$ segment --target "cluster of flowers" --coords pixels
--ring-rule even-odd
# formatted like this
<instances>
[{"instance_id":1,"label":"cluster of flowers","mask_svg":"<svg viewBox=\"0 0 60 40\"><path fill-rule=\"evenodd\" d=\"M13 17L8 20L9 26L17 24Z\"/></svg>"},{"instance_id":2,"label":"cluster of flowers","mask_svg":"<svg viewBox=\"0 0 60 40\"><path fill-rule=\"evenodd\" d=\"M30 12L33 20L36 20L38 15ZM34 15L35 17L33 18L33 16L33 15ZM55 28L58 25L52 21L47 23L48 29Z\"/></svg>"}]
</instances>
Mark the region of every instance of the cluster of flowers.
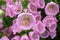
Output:
<instances>
[{"instance_id":1,"label":"cluster of flowers","mask_svg":"<svg viewBox=\"0 0 60 40\"><path fill-rule=\"evenodd\" d=\"M6 11L5 15L11 17L12 18L16 16L18 17L14 20L13 21L12 25L8 28L6 28L3 30L1 31L6 35L1 38L0 39L1 40L40 40L40 38L46 38L50 36L52 39L56 36L56 31L58 19L57 21L56 16L59 11L59 5L54 2L50 1L52 2L49 2L45 7L45 0L26 0L29 1L27 8L23 10L22 3L21 5L22 0L18 0L15 2L12 1L14 0L6 0L6 9L5 13ZM15 34L19 33L24 30L30 30L30 29L34 31L29 32L27 36L27 34L20 36ZM42 19L41 12L42 11L37 11L38 8L42 9L45 8L46 17ZM2 22L2 16L0 19L0 29L3 28L3 23L2 25L3 20ZM14 35L14 37L10 37L10 35ZM43 12L43 14L44 14L44 13Z\"/></svg>"}]
</instances>

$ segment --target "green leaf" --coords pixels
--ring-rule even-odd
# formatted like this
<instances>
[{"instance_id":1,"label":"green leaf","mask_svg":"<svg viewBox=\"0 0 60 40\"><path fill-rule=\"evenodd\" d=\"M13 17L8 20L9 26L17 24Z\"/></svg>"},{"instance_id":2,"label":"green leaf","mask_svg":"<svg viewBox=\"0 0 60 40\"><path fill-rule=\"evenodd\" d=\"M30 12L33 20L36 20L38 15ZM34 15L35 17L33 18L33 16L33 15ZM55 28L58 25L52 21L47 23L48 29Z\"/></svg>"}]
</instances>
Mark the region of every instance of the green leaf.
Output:
<instances>
[{"instance_id":1,"label":"green leaf","mask_svg":"<svg viewBox=\"0 0 60 40\"><path fill-rule=\"evenodd\" d=\"M27 8L28 2L28 0L22 0L22 3L23 9Z\"/></svg>"},{"instance_id":2,"label":"green leaf","mask_svg":"<svg viewBox=\"0 0 60 40\"><path fill-rule=\"evenodd\" d=\"M4 1L0 1L0 8L3 4L4 5L6 6L6 2Z\"/></svg>"},{"instance_id":3,"label":"green leaf","mask_svg":"<svg viewBox=\"0 0 60 40\"><path fill-rule=\"evenodd\" d=\"M40 40L46 40L44 38L40 38Z\"/></svg>"},{"instance_id":4,"label":"green leaf","mask_svg":"<svg viewBox=\"0 0 60 40\"><path fill-rule=\"evenodd\" d=\"M3 24L5 28L11 26L12 24L13 19L9 17L3 16Z\"/></svg>"},{"instance_id":5,"label":"green leaf","mask_svg":"<svg viewBox=\"0 0 60 40\"><path fill-rule=\"evenodd\" d=\"M52 1L58 4L58 0L45 0L45 2L46 4ZM59 3L60 3L60 2L59 1Z\"/></svg>"},{"instance_id":6,"label":"green leaf","mask_svg":"<svg viewBox=\"0 0 60 40\"><path fill-rule=\"evenodd\" d=\"M18 0L13 0L13 2L16 2Z\"/></svg>"},{"instance_id":7,"label":"green leaf","mask_svg":"<svg viewBox=\"0 0 60 40\"><path fill-rule=\"evenodd\" d=\"M56 0L53 1L58 4L58 1Z\"/></svg>"},{"instance_id":8,"label":"green leaf","mask_svg":"<svg viewBox=\"0 0 60 40\"><path fill-rule=\"evenodd\" d=\"M52 1L50 0L45 0L45 2L46 4Z\"/></svg>"},{"instance_id":9,"label":"green leaf","mask_svg":"<svg viewBox=\"0 0 60 40\"><path fill-rule=\"evenodd\" d=\"M0 38L4 36L4 34L2 33L0 33Z\"/></svg>"},{"instance_id":10,"label":"green leaf","mask_svg":"<svg viewBox=\"0 0 60 40\"><path fill-rule=\"evenodd\" d=\"M57 30L60 34L60 11L57 16L58 21L57 25L58 23L57 27Z\"/></svg>"},{"instance_id":11,"label":"green leaf","mask_svg":"<svg viewBox=\"0 0 60 40\"><path fill-rule=\"evenodd\" d=\"M60 7L60 0L58 0L58 3Z\"/></svg>"},{"instance_id":12,"label":"green leaf","mask_svg":"<svg viewBox=\"0 0 60 40\"><path fill-rule=\"evenodd\" d=\"M58 21L60 21L60 12L59 12L56 17L57 17Z\"/></svg>"},{"instance_id":13,"label":"green leaf","mask_svg":"<svg viewBox=\"0 0 60 40\"><path fill-rule=\"evenodd\" d=\"M19 35L21 36L25 34L30 34L28 33L32 31L32 29L28 30L23 30Z\"/></svg>"}]
</instances>

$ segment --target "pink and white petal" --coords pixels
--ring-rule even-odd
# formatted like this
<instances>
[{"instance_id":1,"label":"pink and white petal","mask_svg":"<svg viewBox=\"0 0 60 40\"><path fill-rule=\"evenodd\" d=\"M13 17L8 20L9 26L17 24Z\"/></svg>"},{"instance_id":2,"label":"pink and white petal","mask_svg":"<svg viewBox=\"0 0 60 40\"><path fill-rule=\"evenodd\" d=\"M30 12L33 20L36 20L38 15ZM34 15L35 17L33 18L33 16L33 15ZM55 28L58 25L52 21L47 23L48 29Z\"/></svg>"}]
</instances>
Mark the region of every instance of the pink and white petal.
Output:
<instances>
[{"instance_id":1,"label":"pink and white petal","mask_svg":"<svg viewBox=\"0 0 60 40\"><path fill-rule=\"evenodd\" d=\"M27 35L23 35L20 40L30 40L28 36Z\"/></svg>"},{"instance_id":2,"label":"pink and white petal","mask_svg":"<svg viewBox=\"0 0 60 40\"><path fill-rule=\"evenodd\" d=\"M31 40L39 40L40 38L39 34L37 33L39 32L33 31L29 33L29 36Z\"/></svg>"},{"instance_id":3,"label":"pink and white petal","mask_svg":"<svg viewBox=\"0 0 60 40\"><path fill-rule=\"evenodd\" d=\"M56 36L56 30L52 32L50 32L51 39L54 39Z\"/></svg>"},{"instance_id":4,"label":"pink and white petal","mask_svg":"<svg viewBox=\"0 0 60 40\"><path fill-rule=\"evenodd\" d=\"M49 36L49 31L46 30L43 34L40 34L41 38L48 38Z\"/></svg>"}]
</instances>

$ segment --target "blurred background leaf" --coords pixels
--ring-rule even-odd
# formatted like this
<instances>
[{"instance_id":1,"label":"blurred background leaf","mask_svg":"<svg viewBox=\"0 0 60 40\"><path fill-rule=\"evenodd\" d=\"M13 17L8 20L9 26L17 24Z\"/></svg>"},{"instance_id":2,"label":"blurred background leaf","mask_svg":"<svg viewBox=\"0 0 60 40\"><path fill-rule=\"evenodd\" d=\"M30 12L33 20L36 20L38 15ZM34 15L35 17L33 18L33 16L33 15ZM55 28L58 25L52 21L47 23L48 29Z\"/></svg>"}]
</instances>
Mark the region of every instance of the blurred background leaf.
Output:
<instances>
[{"instance_id":1,"label":"blurred background leaf","mask_svg":"<svg viewBox=\"0 0 60 40\"><path fill-rule=\"evenodd\" d=\"M2 5L5 5L6 7L6 1L4 0L0 0L0 9Z\"/></svg>"},{"instance_id":2,"label":"blurred background leaf","mask_svg":"<svg viewBox=\"0 0 60 40\"><path fill-rule=\"evenodd\" d=\"M21 36L27 34L28 35L30 31L31 33L32 29L28 30L23 30L21 33L17 34Z\"/></svg>"},{"instance_id":3,"label":"blurred background leaf","mask_svg":"<svg viewBox=\"0 0 60 40\"><path fill-rule=\"evenodd\" d=\"M12 24L13 19L9 17L3 16L3 24L5 28L11 26Z\"/></svg>"},{"instance_id":4,"label":"blurred background leaf","mask_svg":"<svg viewBox=\"0 0 60 40\"><path fill-rule=\"evenodd\" d=\"M0 38L4 36L4 34L2 33L0 33Z\"/></svg>"},{"instance_id":5,"label":"blurred background leaf","mask_svg":"<svg viewBox=\"0 0 60 40\"><path fill-rule=\"evenodd\" d=\"M22 3L23 9L27 8L28 2L28 0L22 0Z\"/></svg>"}]
</instances>

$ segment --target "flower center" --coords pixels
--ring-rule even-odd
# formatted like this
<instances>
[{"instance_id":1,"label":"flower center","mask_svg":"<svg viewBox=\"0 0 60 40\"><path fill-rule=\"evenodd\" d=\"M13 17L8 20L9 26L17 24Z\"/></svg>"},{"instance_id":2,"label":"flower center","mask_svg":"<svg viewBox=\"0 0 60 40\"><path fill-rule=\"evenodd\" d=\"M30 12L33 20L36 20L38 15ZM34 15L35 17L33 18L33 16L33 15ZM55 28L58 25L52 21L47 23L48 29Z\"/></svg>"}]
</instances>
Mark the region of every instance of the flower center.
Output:
<instances>
[{"instance_id":1,"label":"flower center","mask_svg":"<svg viewBox=\"0 0 60 40\"><path fill-rule=\"evenodd\" d=\"M20 12L20 8L18 8L17 11Z\"/></svg>"},{"instance_id":2,"label":"flower center","mask_svg":"<svg viewBox=\"0 0 60 40\"><path fill-rule=\"evenodd\" d=\"M35 11L36 10L33 4L29 4L32 5L30 7L32 11Z\"/></svg>"},{"instance_id":3,"label":"flower center","mask_svg":"<svg viewBox=\"0 0 60 40\"><path fill-rule=\"evenodd\" d=\"M29 22L29 17L27 16L25 16L22 23L23 23L24 26L28 26Z\"/></svg>"},{"instance_id":4,"label":"flower center","mask_svg":"<svg viewBox=\"0 0 60 40\"><path fill-rule=\"evenodd\" d=\"M51 23L52 20L47 20L48 23Z\"/></svg>"},{"instance_id":5,"label":"flower center","mask_svg":"<svg viewBox=\"0 0 60 40\"><path fill-rule=\"evenodd\" d=\"M54 7L53 5L50 5L50 6L51 11Z\"/></svg>"}]
</instances>

